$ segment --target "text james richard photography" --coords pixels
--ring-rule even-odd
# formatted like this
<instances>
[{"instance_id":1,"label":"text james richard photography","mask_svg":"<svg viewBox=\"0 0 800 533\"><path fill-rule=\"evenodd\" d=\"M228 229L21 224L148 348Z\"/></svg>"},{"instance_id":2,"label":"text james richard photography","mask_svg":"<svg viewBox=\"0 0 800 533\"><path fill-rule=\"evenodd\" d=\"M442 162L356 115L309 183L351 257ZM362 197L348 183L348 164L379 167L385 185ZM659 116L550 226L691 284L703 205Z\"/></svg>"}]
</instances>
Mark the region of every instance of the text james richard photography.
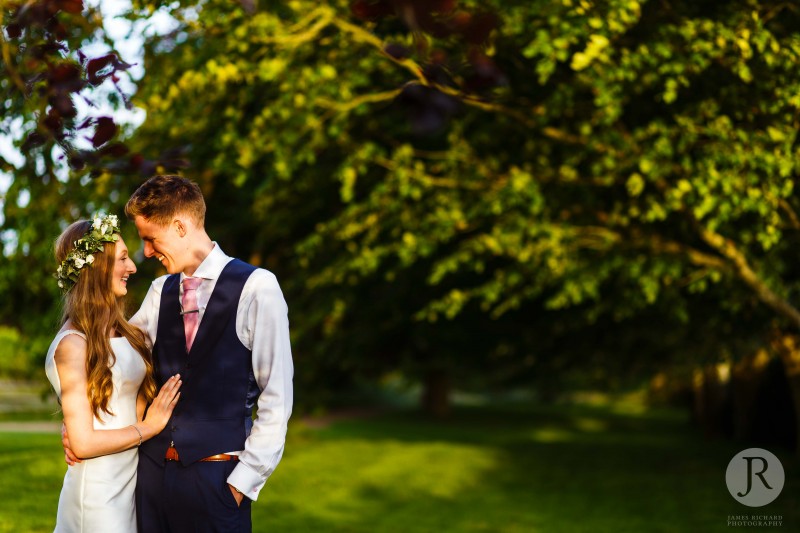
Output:
<instances>
[{"instance_id":1,"label":"text james richard photography","mask_svg":"<svg viewBox=\"0 0 800 533\"><path fill-rule=\"evenodd\" d=\"M728 515L727 525L733 527L782 527L782 515Z\"/></svg>"}]
</instances>

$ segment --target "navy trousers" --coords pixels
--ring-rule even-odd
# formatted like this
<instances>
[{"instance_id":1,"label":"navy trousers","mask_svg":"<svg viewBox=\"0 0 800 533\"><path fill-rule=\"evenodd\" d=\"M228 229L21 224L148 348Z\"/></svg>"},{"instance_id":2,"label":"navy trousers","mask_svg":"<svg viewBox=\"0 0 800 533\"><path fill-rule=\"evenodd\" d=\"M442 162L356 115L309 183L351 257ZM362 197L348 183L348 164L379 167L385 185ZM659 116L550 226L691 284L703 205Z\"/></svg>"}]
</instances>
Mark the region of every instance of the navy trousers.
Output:
<instances>
[{"instance_id":1,"label":"navy trousers","mask_svg":"<svg viewBox=\"0 0 800 533\"><path fill-rule=\"evenodd\" d=\"M136 510L139 533L248 533L252 532L251 513L251 500L245 497L239 507L227 484L227 478L237 463L233 461L199 462L186 466L174 461L157 462L144 454L140 454L137 476L136 499Z\"/></svg>"}]
</instances>

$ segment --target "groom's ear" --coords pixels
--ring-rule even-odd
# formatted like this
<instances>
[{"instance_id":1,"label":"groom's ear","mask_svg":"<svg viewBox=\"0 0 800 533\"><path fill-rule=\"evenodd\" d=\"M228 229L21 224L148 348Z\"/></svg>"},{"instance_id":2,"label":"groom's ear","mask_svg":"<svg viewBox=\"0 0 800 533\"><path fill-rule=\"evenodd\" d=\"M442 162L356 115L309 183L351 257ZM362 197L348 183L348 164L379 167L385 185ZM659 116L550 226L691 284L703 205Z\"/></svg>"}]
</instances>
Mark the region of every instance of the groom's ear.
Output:
<instances>
[{"instance_id":1,"label":"groom's ear","mask_svg":"<svg viewBox=\"0 0 800 533\"><path fill-rule=\"evenodd\" d=\"M187 233L188 229L186 225L183 220L177 218L173 220L173 227L180 237L184 237Z\"/></svg>"}]
</instances>

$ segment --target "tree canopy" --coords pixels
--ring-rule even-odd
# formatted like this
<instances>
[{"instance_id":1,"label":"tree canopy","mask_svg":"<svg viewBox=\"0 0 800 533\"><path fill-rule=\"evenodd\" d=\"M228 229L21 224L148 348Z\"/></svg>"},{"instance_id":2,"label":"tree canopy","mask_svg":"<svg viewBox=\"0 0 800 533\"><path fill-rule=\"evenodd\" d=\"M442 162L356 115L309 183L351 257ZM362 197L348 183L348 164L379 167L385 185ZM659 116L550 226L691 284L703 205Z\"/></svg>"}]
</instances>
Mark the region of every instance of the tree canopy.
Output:
<instances>
[{"instance_id":1,"label":"tree canopy","mask_svg":"<svg viewBox=\"0 0 800 533\"><path fill-rule=\"evenodd\" d=\"M288 294L301 374L309 391L322 390L319 385L385 376L394 370L441 385L448 375L462 383L507 383L521 379L555 380L570 369L646 368L675 359L675 353L689 351L688 360L745 349L775 329L790 331L800 324L800 314L793 304L799 288L794 256L800 222L795 194L798 112L800 108L800 11L791 3L757 0L715 1L411 1L206 2L135 2L131 17L147 17L156 9L167 10L178 22L173 32L147 38L144 77L133 100L148 116L128 143L135 153L153 154L170 145L192 163L183 173L201 183L210 205L208 225L227 251L275 271ZM110 178L119 190L133 187L139 178ZM669 353L655 348L666 326ZM100 186L92 194L109 195Z\"/></svg>"}]
</instances>

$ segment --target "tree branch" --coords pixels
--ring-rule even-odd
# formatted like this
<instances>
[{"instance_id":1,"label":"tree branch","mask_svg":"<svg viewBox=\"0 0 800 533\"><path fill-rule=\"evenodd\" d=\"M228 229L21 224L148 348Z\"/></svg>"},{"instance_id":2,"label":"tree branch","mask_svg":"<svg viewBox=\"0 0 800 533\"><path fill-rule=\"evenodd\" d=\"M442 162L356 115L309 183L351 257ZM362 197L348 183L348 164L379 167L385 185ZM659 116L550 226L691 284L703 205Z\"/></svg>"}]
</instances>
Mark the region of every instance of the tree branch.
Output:
<instances>
[{"instance_id":1,"label":"tree branch","mask_svg":"<svg viewBox=\"0 0 800 533\"><path fill-rule=\"evenodd\" d=\"M648 239L644 239L644 243L655 252L670 255L684 255L692 264L706 268L712 268L724 272L731 271L730 265L723 259L717 256L703 252L685 244L673 241L664 240L656 236L652 236Z\"/></svg>"},{"instance_id":2,"label":"tree branch","mask_svg":"<svg viewBox=\"0 0 800 533\"><path fill-rule=\"evenodd\" d=\"M424 74L422 69L413 59L409 58L399 59L387 53L384 48L384 44L382 40L373 34L361 27L336 17L332 21L334 25L344 32L351 34L357 42L362 42L370 45L379 50L382 55L398 65L409 71L422 85L431 86L431 84Z\"/></svg>"},{"instance_id":3,"label":"tree branch","mask_svg":"<svg viewBox=\"0 0 800 533\"><path fill-rule=\"evenodd\" d=\"M754 291L759 300L792 322L796 327L800 327L800 312L793 306L770 289L752 268L743 254L732 241L698 223L698 230L702 239L730 262L736 275L749 287Z\"/></svg>"},{"instance_id":4,"label":"tree branch","mask_svg":"<svg viewBox=\"0 0 800 533\"><path fill-rule=\"evenodd\" d=\"M786 214L789 220L790 227L795 230L800 230L800 220L798 216L794 210L788 202L784 199L779 199L779 206Z\"/></svg>"},{"instance_id":5,"label":"tree branch","mask_svg":"<svg viewBox=\"0 0 800 533\"><path fill-rule=\"evenodd\" d=\"M434 187L454 189L484 190L488 188L485 184L477 182L469 182L461 180L442 178L431 176L427 174L421 175L411 172L409 177L418 181L429 187ZM397 166L394 161L383 157L375 157L374 163L390 171L396 170Z\"/></svg>"},{"instance_id":6,"label":"tree branch","mask_svg":"<svg viewBox=\"0 0 800 533\"><path fill-rule=\"evenodd\" d=\"M357 42L362 42L370 45L378 50L383 56L404 69L408 70L421 85L433 88L443 93L454 97L465 104L489 112L499 113L512 118L526 127L535 129L538 125L533 117L545 114L544 105L521 111L496 103L486 101L478 97L464 93L455 88L433 82L427 78L422 67L411 58L397 58L387 53L383 41L372 33L357 25L348 22L337 17L332 19L332 23L342 31L351 34ZM585 146L591 144L588 139L551 127L545 127L540 130L543 135L557 141ZM609 147L595 143L594 147L601 151L614 151Z\"/></svg>"},{"instance_id":7,"label":"tree branch","mask_svg":"<svg viewBox=\"0 0 800 533\"><path fill-rule=\"evenodd\" d=\"M314 102L321 107L344 114L348 113L353 109L363 104L368 104L393 100L401 93L402 89L395 90L378 93L367 94L356 97L349 101L340 103L323 97L317 97Z\"/></svg>"},{"instance_id":8,"label":"tree branch","mask_svg":"<svg viewBox=\"0 0 800 533\"><path fill-rule=\"evenodd\" d=\"M310 13L299 22L292 26L287 34L268 37L254 37L253 41L259 43L266 44L291 45L295 47L313 40L317 37L322 30L331 24L335 17L332 11L328 8L317 8Z\"/></svg>"}]
</instances>

